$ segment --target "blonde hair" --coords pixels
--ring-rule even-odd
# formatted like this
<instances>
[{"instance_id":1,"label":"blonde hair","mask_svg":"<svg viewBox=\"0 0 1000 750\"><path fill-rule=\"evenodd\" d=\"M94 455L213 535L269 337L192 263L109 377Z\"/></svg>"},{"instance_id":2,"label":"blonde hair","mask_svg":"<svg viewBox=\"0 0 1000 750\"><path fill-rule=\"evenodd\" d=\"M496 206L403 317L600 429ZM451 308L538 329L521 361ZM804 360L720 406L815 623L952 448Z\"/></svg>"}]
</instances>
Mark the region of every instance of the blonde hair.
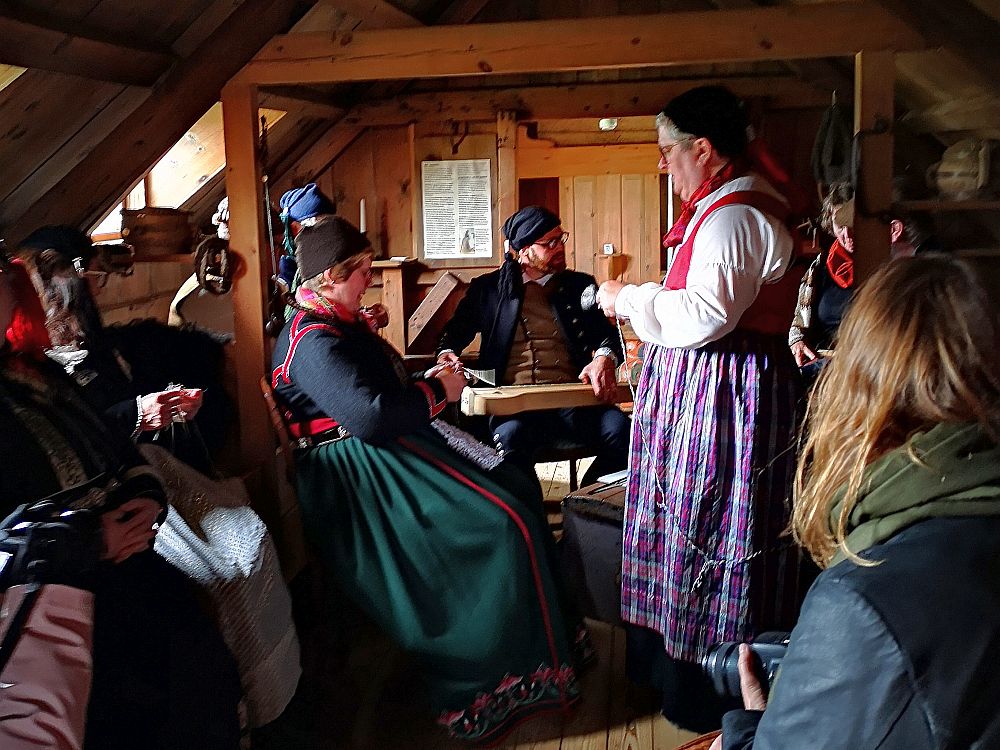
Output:
<instances>
[{"instance_id":1,"label":"blonde hair","mask_svg":"<svg viewBox=\"0 0 1000 750\"><path fill-rule=\"evenodd\" d=\"M795 497L792 521L794 537L822 568L828 565L838 549L857 562L861 559L846 544L848 519L860 496L865 468L882 455L905 444L913 434L941 423L978 422L995 441L1000 433L1000 337L993 304L970 262L944 255L927 255L894 261L883 267L861 288L841 324L834 357L820 377L810 399L803 431L804 438L795 480ZM841 505L836 519L830 518L835 502ZM919 464L920 456L910 455Z\"/></svg>"}]
</instances>

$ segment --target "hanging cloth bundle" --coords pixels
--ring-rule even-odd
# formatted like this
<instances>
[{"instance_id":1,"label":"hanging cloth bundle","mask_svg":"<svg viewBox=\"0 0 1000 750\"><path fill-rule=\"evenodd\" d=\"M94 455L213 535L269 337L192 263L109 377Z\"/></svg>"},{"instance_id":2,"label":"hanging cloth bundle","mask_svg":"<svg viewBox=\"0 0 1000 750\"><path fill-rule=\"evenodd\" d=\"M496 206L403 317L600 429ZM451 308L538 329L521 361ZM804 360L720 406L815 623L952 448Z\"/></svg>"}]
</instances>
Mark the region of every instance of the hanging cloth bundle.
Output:
<instances>
[{"instance_id":1,"label":"hanging cloth bundle","mask_svg":"<svg viewBox=\"0 0 1000 750\"><path fill-rule=\"evenodd\" d=\"M853 178L852 171L852 150L853 128L850 111L838 103L835 94L832 103L824 113L813 146L811 160L813 174L817 183L824 188L836 182L851 182Z\"/></svg>"}]
</instances>

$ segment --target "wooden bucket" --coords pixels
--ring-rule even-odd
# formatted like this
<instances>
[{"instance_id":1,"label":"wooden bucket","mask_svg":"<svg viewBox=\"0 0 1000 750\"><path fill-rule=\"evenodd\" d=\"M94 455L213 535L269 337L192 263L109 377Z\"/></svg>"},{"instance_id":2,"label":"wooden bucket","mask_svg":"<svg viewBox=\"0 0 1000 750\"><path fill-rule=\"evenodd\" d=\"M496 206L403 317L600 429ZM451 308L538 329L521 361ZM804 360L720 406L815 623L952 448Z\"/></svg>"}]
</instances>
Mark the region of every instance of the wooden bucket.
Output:
<instances>
[{"instance_id":1,"label":"wooden bucket","mask_svg":"<svg viewBox=\"0 0 1000 750\"><path fill-rule=\"evenodd\" d=\"M122 214L122 240L133 246L138 261L143 256L158 256L189 253L192 251L193 234L190 213L176 209L157 207L148 207L139 209L123 209Z\"/></svg>"}]
</instances>

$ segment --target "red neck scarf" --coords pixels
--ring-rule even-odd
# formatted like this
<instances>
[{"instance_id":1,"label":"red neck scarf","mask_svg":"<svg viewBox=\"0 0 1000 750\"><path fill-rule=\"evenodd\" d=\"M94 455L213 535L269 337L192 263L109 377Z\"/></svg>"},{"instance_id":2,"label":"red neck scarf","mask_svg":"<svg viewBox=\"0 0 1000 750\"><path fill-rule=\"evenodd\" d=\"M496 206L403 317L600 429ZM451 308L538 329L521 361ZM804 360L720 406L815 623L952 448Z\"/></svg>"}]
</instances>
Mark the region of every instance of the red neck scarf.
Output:
<instances>
[{"instance_id":1,"label":"red neck scarf","mask_svg":"<svg viewBox=\"0 0 1000 750\"><path fill-rule=\"evenodd\" d=\"M829 249L826 260L826 267L833 281L842 289L849 289L853 284L854 276L853 255L844 248L836 239Z\"/></svg>"},{"instance_id":2,"label":"red neck scarf","mask_svg":"<svg viewBox=\"0 0 1000 750\"><path fill-rule=\"evenodd\" d=\"M669 249L682 243L688 226L696 211L698 202L717 190L730 181L744 175L747 171L745 165L730 161L725 165L714 175L705 181L691 196L688 200L682 203L680 215L663 239L663 247Z\"/></svg>"}]
</instances>

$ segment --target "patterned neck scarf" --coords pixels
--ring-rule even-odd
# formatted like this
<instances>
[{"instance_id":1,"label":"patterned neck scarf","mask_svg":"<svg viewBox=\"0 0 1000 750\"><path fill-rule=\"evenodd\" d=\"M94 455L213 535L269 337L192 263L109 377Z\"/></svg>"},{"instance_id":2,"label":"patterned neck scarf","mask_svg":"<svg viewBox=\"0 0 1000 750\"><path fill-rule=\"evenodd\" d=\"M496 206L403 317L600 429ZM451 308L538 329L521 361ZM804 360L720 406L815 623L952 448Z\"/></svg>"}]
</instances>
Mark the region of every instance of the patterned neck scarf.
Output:
<instances>
[{"instance_id":1,"label":"patterned neck scarf","mask_svg":"<svg viewBox=\"0 0 1000 750\"><path fill-rule=\"evenodd\" d=\"M362 323L368 327L372 333L377 334L380 328L384 327L386 323L379 319L379 314L376 308L381 308L381 305L377 305L372 308L363 307L354 312L339 302L331 301L311 290L301 286L295 293L297 307L313 315L330 320L348 323Z\"/></svg>"},{"instance_id":2,"label":"patterned neck scarf","mask_svg":"<svg viewBox=\"0 0 1000 750\"><path fill-rule=\"evenodd\" d=\"M843 289L849 289L853 284L854 278L853 255L843 247L839 241L835 240L829 249L826 260L826 266L830 276L836 285Z\"/></svg>"},{"instance_id":3,"label":"patterned neck scarf","mask_svg":"<svg viewBox=\"0 0 1000 750\"><path fill-rule=\"evenodd\" d=\"M295 293L296 301L300 308L319 317L349 323L355 323L359 321L359 314L351 311L345 306L340 303L330 300L305 287L301 287Z\"/></svg>"},{"instance_id":4,"label":"patterned neck scarf","mask_svg":"<svg viewBox=\"0 0 1000 750\"><path fill-rule=\"evenodd\" d=\"M744 175L747 170L744 164L731 161L726 164L714 175L705 181L692 195L688 200L682 203L680 215L663 239L663 248L670 249L682 243L688 226L697 209L697 204L707 196L717 190L730 181Z\"/></svg>"}]
</instances>

